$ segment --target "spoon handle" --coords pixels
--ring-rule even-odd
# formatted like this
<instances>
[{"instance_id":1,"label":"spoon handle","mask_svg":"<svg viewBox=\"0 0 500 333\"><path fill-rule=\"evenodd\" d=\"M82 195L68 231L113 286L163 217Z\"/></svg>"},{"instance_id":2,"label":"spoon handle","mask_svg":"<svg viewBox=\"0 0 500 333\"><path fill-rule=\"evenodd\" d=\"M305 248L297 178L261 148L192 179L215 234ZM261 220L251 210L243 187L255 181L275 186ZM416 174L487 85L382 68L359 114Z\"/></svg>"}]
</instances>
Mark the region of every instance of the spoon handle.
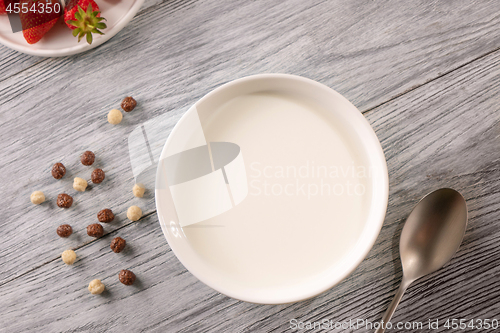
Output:
<instances>
[{"instance_id":1,"label":"spoon handle","mask_svg":"<svg viewBox=\"0 0 500 333\"><path fill-rule=\"evenodd\" d=\"M382 319L380 327L374 332L377 333L384 333L386 329L386 325L391 319L406 290L411 283L412 282L409 282L403 277L402 281L399 288L384 315Z\"/></svg>"}]
</instances>

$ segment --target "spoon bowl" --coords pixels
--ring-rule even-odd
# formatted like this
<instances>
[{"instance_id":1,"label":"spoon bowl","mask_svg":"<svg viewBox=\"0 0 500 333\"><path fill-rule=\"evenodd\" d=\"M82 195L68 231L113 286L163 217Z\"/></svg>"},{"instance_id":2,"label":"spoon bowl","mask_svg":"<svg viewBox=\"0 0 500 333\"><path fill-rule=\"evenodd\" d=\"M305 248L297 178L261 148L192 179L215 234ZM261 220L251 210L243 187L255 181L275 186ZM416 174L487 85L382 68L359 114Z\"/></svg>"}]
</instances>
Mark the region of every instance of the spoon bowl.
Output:
<instances>
[{"instance_id":1,"label":"spoon bowl","mask_svg":"<svg viewBox=\"0 0 500 333\"><path fill-rule=\"evenodd\" d=\"M459 248L465 232L467 223L467 209L465 200L460 193L452 189L444 188L435 191L427 195L418 203L409 216L402 231L400 241L400 253L404 275L408 280L415 280L437 270L449 261Z\"/></svg>"},{"instance_id":2,"label":"spoon bowl","mask_svg":"<svg viewBox=\"0 0 500 333\"><path fill-rule=\"evenodd\" d=\"M426 195L415 207L410 214L403 228L400 239L400 254L403 271L403 278L399 289L384 316L376 333L383 333L392 317L405 291L412 282L441 268L451 259L458 249L462 241L467 225L468 216L466 202L462 195L453 189L443 188Z\"/></svg>"}]
</instances>

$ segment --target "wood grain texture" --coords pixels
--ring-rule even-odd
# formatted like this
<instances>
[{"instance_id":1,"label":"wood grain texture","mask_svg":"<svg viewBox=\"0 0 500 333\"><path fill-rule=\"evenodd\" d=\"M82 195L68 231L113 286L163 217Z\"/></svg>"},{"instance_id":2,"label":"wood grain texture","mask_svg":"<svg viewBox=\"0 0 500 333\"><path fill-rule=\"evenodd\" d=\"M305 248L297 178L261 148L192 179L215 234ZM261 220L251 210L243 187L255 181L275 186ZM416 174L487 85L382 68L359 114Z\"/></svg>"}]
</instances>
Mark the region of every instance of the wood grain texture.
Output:
<instances>
[{"instance_id":1,"label":"wood grain texture","mask_svg":"<svg viewBox=\"0 0 500 333\"><path fill-rule=\"evenodd\" d=\"M111 73L118 73L133 64L130 74L123 77L125 82L136 76L136 70L156 82L167 82L170 89L165 90L150 84L149 88L161 93L177 94L177 87L182 87L182 92L195 83L197 89L191 90L201 96L215 85L246 75L264 72L291 72L319 80L339 91L361 109L367 109L437 77L500 47L500 36L496 33L500 18L495 0L467 2L462 0L444 1L407 1L391 0L377 1L349 0L327 1L306 1L290 0L277 2L247 1L207 1L148 0L132 23L105 45L81 55L59 59L46 59L37 64L34 76L29 75L32 80L42 80L47 74L47 69L65 65L75 68L92 64L92 70L101 71L110 66ZM16 73L22 77L29 73L16 66L9 67L10 58L0 59L0 67L8 71L9 77ZM156 63L162 66L137 66L138 59ZM32 61L30 57L25 67L31 69ZM139 79L135 88L145 86ZM14 83L21 79L15 76Z\"/></svg>"},{"instance_id":2,"label":"wood grain texture","mask_svg":"<svg viewBox=\"0 0 500 333\"><path fill-rule=\"evenodd\" d=\"M264 72L283 72L303 75L327 84L342 93L362 110L367 110L401 93L494 49L499 45L495 28L500 18L492 8L495 3L491 1L478 2L473 6L449 2L410 2L394 11L394 2L316 2L286 1L278 4L271 2L170 1L160 2L151 0L130 25L106 44L84 54L60 59L46 59L0 81L0 124L4 129L0 148L6 159L2 168L3 194L10 214L0 225L8 234L18 232L25 233L22 239L10 238L0 246L6 260L0 264L0 284L21 274L52 258L61 241L52 239L51 231L58 223L72 221L79 229L90 223L101 202L123 214L130 202L129 189L132 183L125 144L126 137L136 125L165 112L172 112L174 121L194 102L220 84L242 76ZM75 210L56 215L51 207L42 213L31 206L27 198L35 188L46 190L52 200L62 190L71 191L71 177L77 174L88 178L90 171L78 166L78 154L87 149L95 149L101 156L100 161L108 166L109 180L90 194L78 195ZM120 126L113 128L103 120L108 110L117 107L121 98L132 93L140 102L141 108L126 117ZM54 182L48 173L51 165L58 160L69 163L71 173L63 181ZM31 245L32 239L40 239L44 248L35 251ZM23 253L22 260L14 260L19 252ZM109 198L107 189L113 188L113 195ZM150 199L147 210L154 208ZM46 225L45 220L51 220L51 228ZM332 18L346 19L332 22ZM79 200L91 196L89 201Z\"/></svg>"},{"instance_id":3,"label":"wood grain texture","mask_svg":"<svg viewBox=\"0 0 500 333\"><path fill-rule=\"evenodd\" d=\"M1 57L0 62L0 81L6 80L8 78L14 75L19 75L23 71L42 62L50 61L53 59L47 58L27 55L10 49L0 44L0 53ZM160 0L145 0L141 8L141 9L137 15L141 15L142 12L153 10L163 1Z\"/></svg>"},{"instance_id":4,"label":"wood grain texture","mask_svg":"<svg viewBox=\"0 0 500 333\"><path fill-rule=\"evenodd\" d=\"M500 318L499 247L498 215L500 198L499 167L499 106L500 64L497 3L492 1L406 2L315 2L285 1L281 2L151 1L123 31L101 47L81 55L59 59L46 59L18 56L3 48L0 63L0 149L3 159L0 169L1 194L6 217L0 221L3 237L0 246L0 303L5 311L0 312L1 331L59 331L264 332L285 332L292 318L307 321L362 319L377 321L388 304L401 277L397 245L404 219L421 196L436 188L447 186L461 190L469 203L470 221L462 249L446 268L410 287L393 321L425 321L438 318ZM174 123L193 102L220 84L242 76L263 72L283 72L304 75L333 87L356 104L374 127L385 151L390 173L390 201L386 221L374 248L355 272L338 286L313 299L295 304L268 306L249 304L226 298L197 281L177 260L164 240L156 218L152 190L143 200L131 196L133 182L127 146L128 133L145 121L168 111ZM93 168L81 166L78 156L87 148L96 152L97 164L106 171L106 181L80 194L71 188L73 176L88 178ZM109 235L96 241L85 235L85 226L96 221L95 215L102 208L112 208L118 217L104 228ZM110 126L104 116L129 93L137 98L139 105L119 126ZM139 275L139 285L130 288L120 285L115 275L126 265ZM109 287L109 293L93 298L85 289L90 279L99 276ZM130 250L120 256L109 251L109 242L115 234L129 240ZM73 268L59 262L60 252L69 247L78 249L79 263ZM75 205L68 211L55 206L55 198L62 190L74 195ZM136 223L126 221L126 208L134 203L142 208L147 217ZM68 174L59 182L50 177L50 166L60 160L68 167ZM76 235L66 240L56 237L55 228L64 222L72 225ZM49 200L38 208L30 204L28 194L40 188Z\"/></svg>"},{"instance_id":5,"label":"wood grain texture","mask_svg":"<svg viewBox=\"0 0 500 333\"><path fill-rule=\"evenodd\" d=\"M179 263L164 240L154 212L140 221L120 227L104 238L80 246L77 250L79 259L74 267L65 266L58 258L1 287L0 303L4 305L0 318L8 332L32 330L39 332L66 331L118 332L123 331L191 332L288 332L290 319L309 321L363 319L375 322L386 308L401 278L401 271L397 249L399 236L404 220L415 203L429 191L447 186L460 190L467 199L470 218L464 242L458 253L446 267L414 284L408 291L398 309L393 321L425 321L429 319L466 318L500 318L500 308L496 300L500 297L499 266L500 254L497 212L500 208L499 152L500 131L499 126L500 52L496 52L389 102L365 114L379 136L387 158L390 176L390 199L386 222L374 247L354 273L337 286L315 298L300 303L272 306L251 304L234 300L219 294L199 282ZM138 275L138 283L132 287L122 286L117 279L117 272L128 267ZM101 278L109 290L101 296L90 295L85 287L92 278ZM123 254L110 252L109 241L116 236L124 237L130 246ZM449 332L442 326L437 330L408 330L408 332ZM365 332L361 329L341 332ZM12 318L29 318L29 320L12 320Z\"/></svg>"},{"instance_id":6,"label":"wood grain texture","mask_svg":"<svg viewBox=\"0 0 500 333\"><path fill-rule=\"evenodd\" d=\"M17 74L26 69L36 65L44 60L44 58L35 57L19 53L19 52L9 49L1 44L0 46L1 57L0 64L0 81L6 80L10 77Z\"/></svg>"}]
</instances>

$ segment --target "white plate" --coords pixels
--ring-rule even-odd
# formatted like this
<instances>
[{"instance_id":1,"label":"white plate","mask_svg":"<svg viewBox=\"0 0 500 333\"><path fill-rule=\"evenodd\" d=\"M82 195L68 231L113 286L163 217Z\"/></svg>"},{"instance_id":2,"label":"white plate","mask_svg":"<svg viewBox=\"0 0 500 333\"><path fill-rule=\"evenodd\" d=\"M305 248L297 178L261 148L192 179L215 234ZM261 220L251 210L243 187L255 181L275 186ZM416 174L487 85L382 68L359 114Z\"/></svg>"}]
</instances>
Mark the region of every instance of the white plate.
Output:
<instances>
[{"instance_id":1,"label":"white plate","mask_svg":"<svg viewBox=\"0 0 500 333\"><path fill-rule=\"evenodd\" d=\"M158 164L155 195L158 215L165 236L174 253L190 272L212 288L231 297L249 302L272 304L294 302L314 296L337 284L358 266L373 245L383 223L388 202L388 176L384 155L375 133L360 112L342 96L326 86L302 77L279 74L265 74L243 78L221 86L198 101L179 121L167 139Z\"/></svg>"},{"instance_id":2,"label":"white plate","mask_svg":"<svg viewBox=\"0 0 500 333\"><path fill-rule=\"evenodd\" d=\"M0 15L0 43L14 50L31 55L47 57L58 57L71 55L87 51L102 44L111 38L124 28L133 18L140 8L144 0L96 0L102 12L101 16L106 18L107 28L102 31L106 34L102 35L103 36L94 34L94 42L90 45L83 39L79 44L77 38L72 36L71 30L68 28L61 17L54 27L36 44L31 45L26 42L23 36L22 32L12 33L10 23L7 15Z\"/></svg>"}]
</instances>

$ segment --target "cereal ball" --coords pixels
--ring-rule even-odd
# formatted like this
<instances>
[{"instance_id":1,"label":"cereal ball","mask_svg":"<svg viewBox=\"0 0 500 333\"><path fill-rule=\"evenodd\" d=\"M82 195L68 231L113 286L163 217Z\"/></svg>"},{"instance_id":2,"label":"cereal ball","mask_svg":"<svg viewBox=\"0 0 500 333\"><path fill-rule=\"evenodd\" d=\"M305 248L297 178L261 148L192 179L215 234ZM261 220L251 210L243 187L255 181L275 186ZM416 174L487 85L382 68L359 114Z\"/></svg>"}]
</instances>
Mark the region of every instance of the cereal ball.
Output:
<instances>
[{"instance_id":1,"label":"cereal ball","mask_svg":"<svg viewBox=\"0 0 500 333\"><path fill-rule=\"evenodd\" d=\"M99 211L97 215L98 220L101 222L108 223L112 221L113 221L114 217L112 210L108 209L104 209L100 211Z\"/></svg>"},{"instance_id":2,"label":"cereal ball","mask_svg":"<svg viewBox=\"0 0 500 333\"><path fill-rule=\"evenodd\" d=\"M141 183L138 183L134 185L133 189L133 193L135 197L138 197L142 198L144 196L145 188Z\"/></svg>"},{"instance_id":3,"label":"cereal ball","mask_svg":"<svg viewBox=\"0 0 500 333\"><path fill-rule=\"evenodd\" d=\"M76 253L72 250L67 250L63 252L61 256L65 264L71 265L75 262L76 258Z\"/></svg>"},{"instance_id":4,"label":"cereal ball","mask_svg":"<svg viewBox=\"0 0 500 333\"><path fill-rule=\"evenodd\" d=\"M56 179L60 179L65 175L66 171L66 169L62 163L55 163L52 168L52 172L51 170L52 176Z\"/></svg>"},{"instance_id":5,"label":"cereal ball","mask_svg":"<svg viewBox=\"0 0 500 333\"><path fill-rule=\"evenodd\" d=\"M57 198L57 205L62 208L69 208L71 207L73 202L73 198L70 196L64 193L60 194L59 194Z\"/></svg>"},{"instance_id":6,"label":"cereal ball","mask_svg":"<svg viewBox=\"0 0 500 333\"><path fill-rule=\"evenodd\" d=\"M132 272L128 270L121 270L119 274L119 281L125 285L131 285L135 282L136 278L135 274Z\"/></svg>"},{"instance_id":7,"label":"cereal ball","mask_svg":"<svg viewBox=\"0 0 500 333\"><path fill-rule=\"evenodd\" d=\"M61 237L65 238L69 237L72 233L72 228L71 226L67 224L62 224L64 225L60 225L57 229L57 234Z\"/></svg>"},{"instance_id":8,"label":"cereal ball","mask_svg":"<svg viewBox=\"0 0 500 333\"><path fill-rule=\"evenodd\" d=\"M88 184L86 180L78 177L74 178L73 188L77 191L84 192Z\"/></svg>"},{"instance_id":9,"label":"cereal ball","mask_svg":"<svg viewBox=\"0 0 500 333\"><path fill-rule=\"evenodd\" d=\"M131 220L131 221L135 221L139 220L142 216L142 210L137 206L131 206L127 211L127 218Z\"/></svg>"},{"instance_id":10,"label":"cereal ball","mask_svg":"<svg viewBox=\"0 0 500 333\"><path fill-rule=\"evenodd\" d=\"M101 225L97 223L96 224L92 224L88 226L87 227L87 234L92 237L99 238L103 236L104 232L102 225Z\"/></svg>"},{"instance_id":11,"label":"cereal ball","mask_svg":"<svg viewBox=\"0 0 500 333\"><path fill-rule=\"evenodd\" d=\"M102 182L105 178L105 174L103 170L101 169L95 169L92 173L91 175L91 179L93 183L98 184Z\"/></svg>"},{"instance_id":12,"label":"cereal ball","mask_svg":"<svg viewBox=\"0 0 500 333\"><path fill-rule=\"evenodd\" d=\"M95 160L95 154L91 151L86 151L82 154L81 159L81 163L86 166L89 166L93 164Z\"/></svg>"},{"instance_id":13,"label":"cereal ball","mask_svg":"<svg viewBox=\"0 0 500 333\"><path fill-rule=\"evenodd\" d=\"M88 287L88 291L89 290L91 294L100 294L105 290L105 286L104 285L100 280L96 279L95 279L91 281Z\"/></svg>"},{"instance_id":14,"label":"cereal ball","mask_svg":"<svg viewBox=\"0 0 500 333\"><path fill-rule=\"evenodd\" d=\"M35 191L30 195L30 199L33 204L37 205L42 203L45 201L45 197L43 193L44 192L39 191Z\"/></svg>"},{"instance_id":15,"label":"cereal ball","mask_svg":"<svg viewBox=\"0 0 500 333\"><path fill-rule=\"evenodd\" d=\"M127 97L122 101L121 105L122 109L126 112L129 112L133 110L137 105L137 103L135 99L131 97Z\"/></svg>"},{"instance_id":16,"label":"cereal ball","mask_svg":"<svg viewBox=\"0 0 500 333\"><path fill-rule=\"evenodd\" d=\"M121 112L119 110L115 109L112 109L108 114L107 118L109 123L115 125L119 124L122 120L123 117Z\"/></svg>"},{"instance_id":17,"label":"cereal ball","mask_svg":"<svg viewBox=\"0 0 500 333\"><path fill-rule=\"evenodd\" d=\"M126 241L123 238L119 237L115 237L111 242L110 248L111 248L113 252L118 253L119 253L124 249L126 245Z\"/></svg>"}]
</instances>

